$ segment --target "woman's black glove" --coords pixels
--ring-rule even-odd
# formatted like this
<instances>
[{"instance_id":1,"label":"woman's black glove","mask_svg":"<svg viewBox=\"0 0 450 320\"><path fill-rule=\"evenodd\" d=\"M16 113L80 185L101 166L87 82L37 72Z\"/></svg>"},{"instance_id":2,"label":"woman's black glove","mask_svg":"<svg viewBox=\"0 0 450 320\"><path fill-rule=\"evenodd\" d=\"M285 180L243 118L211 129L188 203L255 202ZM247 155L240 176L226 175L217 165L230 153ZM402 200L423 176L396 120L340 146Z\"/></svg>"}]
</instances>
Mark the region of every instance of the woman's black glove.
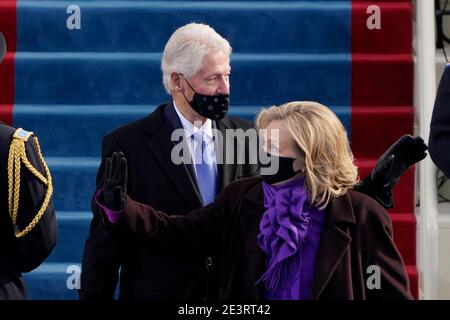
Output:
<instances>
[{"instance_id":1,"label":"woman's black glove","mask_svg":"<svg viewBox=\"0 0 450 320\"><path fill-rule=\"evenodd\" d=\"M376 188L383 189L387 189L391 190L393 186L397 183L400 178L407 170L410 166L424 159L427 155L426 151L428 148L421 137L414 137L410 135L404 135L388 148L386 152L380 157L371 173L371 178Z\"/></svg>"},{"instance_id":2,"label":"woman's black glove","mask_svg":"<svg viewBox=\"0 0 450 320\"><path fill-rule=\"evenodd\" d=\"M404 135L388 148L382 156L378 160L370 175L363 179L359 184L355 186L356 190L372 196L386 208L393 208L392 189L397 182L410 166L424 159L427 155L426 151L428 148L421 137L414 137L410 135Z\"/></svg>"},{"instance_id":3,"label":"woman's black glove","mask_svg":"<svg viewBox=\"0 0 450 320\"><path fill-rule=\"evenodd\" d=\"M114 211L121 211L125 206L127 178L127 160L122 152L114 152L111 157L106 158L105 161L104 182L103 187L103 195L104 205L108 208Z\"/></svg>"}]
</instances>

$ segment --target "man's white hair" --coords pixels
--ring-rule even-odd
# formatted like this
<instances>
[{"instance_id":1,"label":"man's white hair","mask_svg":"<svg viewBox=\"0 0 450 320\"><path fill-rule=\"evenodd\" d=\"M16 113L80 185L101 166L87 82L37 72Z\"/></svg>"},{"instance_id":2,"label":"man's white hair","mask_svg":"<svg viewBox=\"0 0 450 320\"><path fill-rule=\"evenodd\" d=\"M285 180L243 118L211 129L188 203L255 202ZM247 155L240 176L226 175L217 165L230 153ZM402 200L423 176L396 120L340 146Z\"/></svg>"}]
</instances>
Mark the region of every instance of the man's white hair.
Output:
<instances>
[{"instance_id":1,"label":"man's white hair","mask_svg":"<svg viewBox=\"0 0 450 320\"><path fill-rule=\"evenodd\" d=\"M171 35L164 49L161 63L161 67L163 75L163 83L166 90L170 95L172 90L171 77L171 73L179 73L189 79L202 69L202 62L205 54L211 52L221 52L230 57L232 49L228 41L221 36L212 28L206 24L194 23L190 23L179 28Z\"/></svg>"}]
</instances>

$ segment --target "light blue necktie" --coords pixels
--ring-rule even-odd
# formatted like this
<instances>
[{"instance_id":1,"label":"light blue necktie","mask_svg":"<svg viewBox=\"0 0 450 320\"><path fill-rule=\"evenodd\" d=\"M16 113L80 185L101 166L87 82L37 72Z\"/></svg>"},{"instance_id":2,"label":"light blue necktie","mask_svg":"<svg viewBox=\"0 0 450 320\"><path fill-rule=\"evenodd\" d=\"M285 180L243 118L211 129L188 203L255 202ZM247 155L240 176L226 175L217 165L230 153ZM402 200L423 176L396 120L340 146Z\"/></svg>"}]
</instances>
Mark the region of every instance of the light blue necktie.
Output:
<instances>
[{"instance_id":1,"label":"light blue necktie","mask_svg":"<svg viewBox=\"0 0 450 320\"><path fill-rule=\"evenodd\" d=\"M214 151L212 138L205 134L201 131L197 131L191 136L193 144L194 159L197 175L197 182L203 201L203 205L206 205L214 201L217 190L217 178L213 154Z\"/></svg>"}]
</instances>

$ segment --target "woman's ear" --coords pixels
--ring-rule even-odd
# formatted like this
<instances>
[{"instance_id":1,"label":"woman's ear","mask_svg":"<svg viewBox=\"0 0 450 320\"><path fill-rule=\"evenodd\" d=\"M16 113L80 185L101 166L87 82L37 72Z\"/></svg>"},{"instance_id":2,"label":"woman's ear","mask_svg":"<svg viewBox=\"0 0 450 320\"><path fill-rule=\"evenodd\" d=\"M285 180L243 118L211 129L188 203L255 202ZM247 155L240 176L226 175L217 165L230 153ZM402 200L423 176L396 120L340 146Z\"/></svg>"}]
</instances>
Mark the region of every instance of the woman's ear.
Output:
<instances>
[{"instance_id":1,"label":"woman's ear","mask_svg":"<svg viewBox=\"0 0 450 320\"><path fill-rule=\"evenodd\" d=\"M302 161L299 159L295 159L293 163L292 164L293 169L292 167L292 169L296 172L301 170L302 166Z\"/></svg>"},{"instance_id":2,"label":"woman's ear","mask_svg":"<svg viewBox=\"0 0 450 320\"><path fill-rule=\"evenodd\" d=\"M293 163L293 168L294 172L300 172L304 173L306 169L305 166L305 164L303 159L299 159L297 158Z\"/></svg>"}]
</instances>

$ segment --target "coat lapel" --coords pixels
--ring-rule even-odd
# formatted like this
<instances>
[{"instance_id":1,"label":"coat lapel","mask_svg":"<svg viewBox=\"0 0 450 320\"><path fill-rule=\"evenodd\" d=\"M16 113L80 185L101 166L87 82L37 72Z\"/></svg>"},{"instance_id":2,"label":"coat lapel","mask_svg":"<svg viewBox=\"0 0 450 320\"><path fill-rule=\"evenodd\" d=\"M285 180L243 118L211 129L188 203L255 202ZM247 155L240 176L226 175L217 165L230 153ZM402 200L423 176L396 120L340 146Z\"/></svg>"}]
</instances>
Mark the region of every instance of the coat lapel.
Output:
<instances>
[{"instance_id":1,"label":"coat lapel","mask_svg":"<svg viewBox=\"0 0 450 320\"><path fill-rule=\"evenodd\" d=\"M225 188L225 187L236 179L237 167L239 165L231 163L226 163L227 155L226 145L230 146L234 141L228 141L226 135L226 129L232 129L229 122L227 117L219 121L215 122L217 131L221 135L221 139L216 137L215 142L215 146L216 154L218 165L219 178L221 182L221 189ZM236 155L236 144L233 145L234 153Z\"/></svg>"},{"instance_id":2,"label":"coat lapel","mask_svg":"<svg viewBox=\"0 0 450 320\"><path fill-rule=\"evenodd\" d=\"M348 194L335 199L330 203L326 211L326 217L324 222L323 229L315 264L314 279L312 289L312 299L318 299L334 273L336 268L342 259L346 251L350 249L351 238L346 231L344 227L355 223L355 219L352 208L350 199Z\"/></svg>"},{"instance_id":3,"label":"coat lapel","mask_svg":"<svg viewBox=\"0 0 450 320\"><path fill-rule=\"evenodd\" d=\"M172 148L175 146L176 142L171 141L171 136L174 129L169 119L166 119L164 114L165 108L171 107L171 103L156 109L148 119L144 130L149 135L148 148L150 152L158 162L161 168L164 172L168 180L172 182L173 186L192 207L199 207L203 206L201 198L196 183L189 172L187 167L184 163L177 165L173 163L171 158Z\"/></svg>"},{"instance_id":4,"label":"coat lapel","mask_svg":"<svg viewBox=\"0 0 450 320\"><path fill-rule=\"evenodd\" d=\"M243 213L240 219L241 223L242 233L244 235L244 239L246 250L246 255L249 260L249 265L252 271L253 277L251 284L255 284L263 276L265 269L265 263L266 259L265 254L261 249L257 243L257 236L259 232L259 225L264 212L263 199L263 195L261 183L259 183L254 187L253 187L245 197L245 198L251 202L251 208ZM255 295L256 299L262 299L263 286L264 284L262 280L255 288Z\"/></svg>"}]
</instances>

